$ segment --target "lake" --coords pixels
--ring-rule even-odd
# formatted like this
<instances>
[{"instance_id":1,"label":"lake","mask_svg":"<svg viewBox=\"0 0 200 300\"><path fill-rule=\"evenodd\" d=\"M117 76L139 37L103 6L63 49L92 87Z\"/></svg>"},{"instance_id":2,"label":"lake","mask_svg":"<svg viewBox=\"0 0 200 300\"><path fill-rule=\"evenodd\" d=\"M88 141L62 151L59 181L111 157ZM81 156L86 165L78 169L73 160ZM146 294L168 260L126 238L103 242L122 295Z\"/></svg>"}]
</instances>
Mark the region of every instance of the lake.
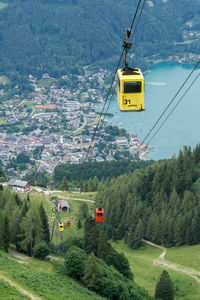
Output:
<instances>
[{"instance_id":1,"label":"lake","mask_svg":"<svg viewBox=\"0 0 200 300\"><path fill-rule=\"evenodd\" d=\"M108 119L112 124L126 129L129 134L137 134L140 141L142 141L172 99L187 77L193 68L193 66L167 62L169 63L161 63L154 65L144 74L145 80L145 113L124 113L119 110L116 99L112 99L108 112L114 114L114 116ZM165 158L170 158L175 154L177 155L179 151L185 145L193 147L200 142L200 79L199 77L192 87L184 97L180 103L166 122L150 143L154 150L149 154L150 158L157 160ZM200 70L196 70L193 74L183 90L175 100L170 108L164 116L163 121L184 92L194 79ZM152 135L150 135L145 142L148 142Z\"/></svg>"}]
</instances>

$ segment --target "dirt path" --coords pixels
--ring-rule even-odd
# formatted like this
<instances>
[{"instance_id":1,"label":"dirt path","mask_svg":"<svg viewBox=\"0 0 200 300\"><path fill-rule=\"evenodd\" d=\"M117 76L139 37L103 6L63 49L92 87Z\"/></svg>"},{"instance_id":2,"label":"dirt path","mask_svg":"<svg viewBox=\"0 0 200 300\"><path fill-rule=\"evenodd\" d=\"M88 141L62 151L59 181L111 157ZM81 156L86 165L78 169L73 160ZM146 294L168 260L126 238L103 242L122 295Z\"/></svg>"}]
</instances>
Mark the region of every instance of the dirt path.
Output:
<instances>
[{"instance_id":1,"label":"dirt path","mask_svg":"<svg viewBox=\"0 0 200 300\"><path fill-rule=\"evenodd\" d=\"M57 195L58 197L66 200L73 200L87 202L95 203L95 201L87 199L77 198L70 197L66 196L65 197L63 196Z\"/></svg>"},{"instance_id":2,"label":"dirt path","mask_svg":"<svg viewBox=\"0 0 200 300\"><path fill-rule=\"evenodd\" d=\"M43 298L38 297L26 290L22 288L17 284L11 280L9 279L4 275L0 274L0 279L1 279L6 282L11 286L15 288L17 290L22 294L26 295L26 296L30 297L31 300L40 300Z\"/></svg>"},{"instance_id":3,"label":"dirt path","mask_svg":"<svg viewBox=\"0 0 200 300\"><path fill-rule=\"evenodd\" d=\"M178 272L184 273L185 274L191 277L197 281L200 285L200 278L197 276L200 276L200 272L194 269L181 265L172 263L172 262L165 260L165 257L167 250L165 247L155 244L149 241L143 239L142 241L152 246L162 249L163 251L160 256L156 259L153 260L153 265L161 265L172 269Z\"/></svg>"}]
</instances>

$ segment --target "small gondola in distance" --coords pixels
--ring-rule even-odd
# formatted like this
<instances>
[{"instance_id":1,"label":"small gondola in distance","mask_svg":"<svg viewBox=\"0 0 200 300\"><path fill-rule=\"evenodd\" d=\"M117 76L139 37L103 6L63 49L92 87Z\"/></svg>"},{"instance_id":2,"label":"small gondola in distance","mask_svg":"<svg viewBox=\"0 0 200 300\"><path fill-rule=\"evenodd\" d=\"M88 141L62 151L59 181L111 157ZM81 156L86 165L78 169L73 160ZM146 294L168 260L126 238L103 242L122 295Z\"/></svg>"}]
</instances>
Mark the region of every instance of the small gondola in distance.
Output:
<instances>
[{"instance_id":1,"label":"small gondola in distance","mask_svg":"<svg viewBox=\"0 0 200 300\"><path fill-rule=\"evenodd\" d=\"M60 232L64 230L64 225L61 221L59 224L59 230Z\"/></svg>"},{"instance_id":2,"label":"small gondola in distance","mask_svg":"<svg viewBox=\"0 0 200 300\"><path fill-rule=\"evenodd\" d=\"M96 222L103 222L104 220L104 209L102 208L96 208Z\"/></svg>"}]
</instances>

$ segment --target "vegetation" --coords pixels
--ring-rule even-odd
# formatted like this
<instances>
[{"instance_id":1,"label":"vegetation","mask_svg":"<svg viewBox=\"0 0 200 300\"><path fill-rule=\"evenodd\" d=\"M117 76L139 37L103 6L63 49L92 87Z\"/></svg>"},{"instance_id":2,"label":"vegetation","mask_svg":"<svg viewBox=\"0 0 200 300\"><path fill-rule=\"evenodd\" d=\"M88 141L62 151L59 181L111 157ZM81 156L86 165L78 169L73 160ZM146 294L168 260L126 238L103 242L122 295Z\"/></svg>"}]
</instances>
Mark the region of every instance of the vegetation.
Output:
<instances>
[{"instance_id":1,"label":"vegetation","mask_svg":"<svg viewBox=\"0 0 200 300\"><path fill-rule=\"evenodd\" d=\"M31 205L29 194L23 203L17 194L12 194L6 189L0 190L0 206L1 210L0 235L0 245L5 249L3 250L8 251L9 245L11 243L15 244L17 250L24 252L33 257L33 249L34 249L37 257L41 251L40 258L45 257L45 245L41 244L42 240L48 245L50 241L49 237L49 233L48 220L42 205L39 207ZM36 245L39 247L34 248Z\"/></svg>"},{"instance_id":2,"label":"vegetation","mask_svg":"<svg viewBox=\"0 0 200 300\"><path fill-rule=\"evenodd\" d=\"M141 237L165 246L182 245L187 244L192 245L200 242L200 227L199 218L200 214L199 187L199 181L200 145L197 145L193 151L189 148L185 147L176 158L151 165L145 169L136 170L133 174L120 176L116 179L108 179L97 195L98 201L103 201L103 206L105 210L105 220L104 224L108 237L117 240L124 237L129 246L133 248L139 247L141 243Z\"/></svg>"},{"instance_id":3,"label":"vegetation","mask_svg":"<svg viewBox=\"0 0 200 300\"><path fill-rule=\"evenodd\" d=\"M155 299L158 300L174 300L174 295L173 286L169 275L167 271L164 270L161 275L156 287L155 295Z\"/></svg>"},{"instance_id":4,"label":"vegetation","mask_svg":"<svg viewBox=\"0 0 200 300\"><path fill-rule=\"evenodd\" d=\"M131 270L134 274L134 280L136 284L145 288L149 292L150 296L155 297L155 289L160 277L161 273L163 269L167 270L173 283L174 289L174 298L177 300L199 300L200 289L200 285L196 280L189 276L176 271L161 265L157 265L154 263L156 259L158 259L162 252L162 250L143 243L141 247L137 249L132 249L122 240L116 242L112 242L112 246L119 252L123 252L126 257L128 258ZM174 264L178 263L182 265L184 270L185 263L184 262L184 256L187 262L187 266L196 270L198 270L197 264L195 265L195 261L199 262L198 261L199 257L199 246L186 246L182 247L175 247L167 249L167 254L164 258ZM195 251L191 253L191 248L196 247ZM180 250L180 257L182 257L181 262L179 259L179 248ZM169 252L170 258L168 255L168 251ZM171 251L173 255L170 255Z\"/></svg>"},{"instance_id":5,"label":"vegetation","mask_svg":"<svg viewBox=\"0 0 200 300\"><path fill-rule=\"evenodd\" d=\"M7 6L0 6L0 31L1 40L0 45L1 54L0 65L0 74L8 77L11 82L10 86L14 87L18 82L19 90L32 89L28 81L27 75L32 74L41 79L43 73L48 73L55 78L68 73L76 74L83 73L83 66L94 64L100 66L112 68L121 52L122 36L123 30L129 26L137 4L126 0L104 0L91 4L90 0L78 1L27 0L9 0ZM184 1L168 1L151 2L154 5L146 4L137 32L133 48L134 56L134 64L140 65L143 70L147 67L148 62L144 60L145 57L160 58L166 57L187 52L199 53L200 44L197 39L192 44L175 44L183 41L183 31L188 29L186 22L192 22L195 30L199 30L200 24L198 20L199 10L198 0L192 0L189 7L185 7Z\"/></svg>"},{"instance_id":6,"label":"vegetation","mask_svg":"<svg viewBox=\"0 0 200 300\"><path fill-rule=\"evenodd\" d=\"M104 299L76 282L76 281L67 276L63 276L63 271L62 264L54 262L54 263L44 261L41 269L41 261L34 259L26 260L27 264L18 263L18 261L9 255L4 253L0 250L0 273L5 275L5 276L34 294L45 299L52 300L61 300L72 299L75 297L76 300L97 300ZM9 299L28 299L22 296L18 298L14 296ZM3 290L4 291L7 284L5 284Z\"/></svg>"},{"instance_id":7,"label":"vegetation","mask_svg":"<svg viewBox=\"0 0 200 300\"><path fill-rule=\"evenodd\" d=\"M86 180L91 182L95 178L99 180L104 179L115 177L123 174L127 174L137 169L146 167L153 162L149 161L140 161L134 162L132 161L125 160L121 161L101 162L89 162L81 164L64 164L56 166L54 173L54 179L56 184L60 183L65 175L67 181L82 181ZM82 184L84 185L84 181Z\"/></svg>"},{"instance_id":8,"label":"vegetation","mask_svg":"<svg viewBox=\"0 0 200 300\"><path fill-rule=\"evenodd\" d=\"M13 287L12 287L4 281L0 280L0 289L1 293L0 296L0 300L5 300L3 299L11 300L15 299L16 300L29 300L30 298L24 295L19 292Z\"/></svg>"},{"instance_id":9,"label":"vegetation","mask_svg":"<svg viewBox=\"0 0 200 300\"><path fill-rule=\"evenodd\" d=\"M0 168L0 182L3 182L7 180L6 175L4 170Z\"/></svg>"}]
</instances>

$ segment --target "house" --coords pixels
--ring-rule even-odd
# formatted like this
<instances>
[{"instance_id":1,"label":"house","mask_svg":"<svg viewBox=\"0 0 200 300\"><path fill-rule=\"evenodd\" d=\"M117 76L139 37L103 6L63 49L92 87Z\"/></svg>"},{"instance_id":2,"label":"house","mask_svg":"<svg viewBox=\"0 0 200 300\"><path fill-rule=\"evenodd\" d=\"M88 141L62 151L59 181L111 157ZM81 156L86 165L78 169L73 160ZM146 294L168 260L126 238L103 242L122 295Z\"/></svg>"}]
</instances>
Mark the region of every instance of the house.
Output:
<instances>
[{"instance_id":1,"label":"house","mask_svg":"<svg viewBox=\"0 0 200 300\"><path fill-rule=\"evenodd\" d=\"M61 212L68 212L70 208L68 201L64 200L62 200L58 202L58 211Z\"/></svg>"},{"instance_id":2,"label":"house","mask_svg":"<svg viewBox=\"0 0 200 300\"><path fill-rule=\"evenodd\" d=\"M18 192L22 192L24 193L29 191L30 189L30 184L26 181L19 180L15 179L10 179L8 183L8 187L9 186L11 190Z\"/></svg>"}]
</instances>

